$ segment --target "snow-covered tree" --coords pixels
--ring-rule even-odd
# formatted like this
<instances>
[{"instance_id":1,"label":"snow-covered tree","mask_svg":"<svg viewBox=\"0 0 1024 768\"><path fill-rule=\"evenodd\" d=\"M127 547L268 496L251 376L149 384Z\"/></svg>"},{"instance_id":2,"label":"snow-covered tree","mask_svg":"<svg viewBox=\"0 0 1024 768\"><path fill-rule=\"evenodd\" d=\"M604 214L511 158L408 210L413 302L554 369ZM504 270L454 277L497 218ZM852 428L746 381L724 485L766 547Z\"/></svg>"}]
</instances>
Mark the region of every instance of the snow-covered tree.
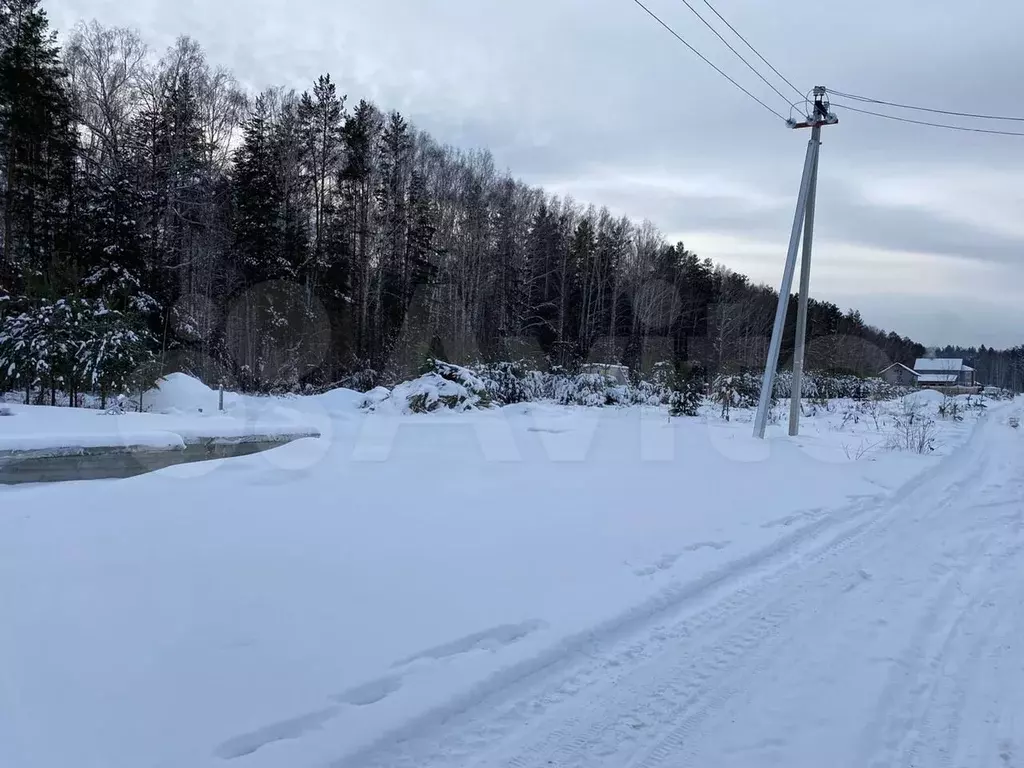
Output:
<instances>
[{"instance_id":1,"label":"snow-covered tree","mask_svg":"<svg viewBox=\"0 0 1024 768\"><path fill-rule=\"evenodd\" d=\"M71 405L76 404L78 395L87 392L98 392L105 402L107 395L126 393L149 382L142 379L152 375L149 369L153 356L143 332L134 326L128 316L108 308L102 300L68 299L55 302L43 301L29 310L6 316L0 324L0 388L25 391L28 403L34 391L39 402L48 394L51 404L55 404L58 391L67 394Z\"/></svg>"}]
</instances>

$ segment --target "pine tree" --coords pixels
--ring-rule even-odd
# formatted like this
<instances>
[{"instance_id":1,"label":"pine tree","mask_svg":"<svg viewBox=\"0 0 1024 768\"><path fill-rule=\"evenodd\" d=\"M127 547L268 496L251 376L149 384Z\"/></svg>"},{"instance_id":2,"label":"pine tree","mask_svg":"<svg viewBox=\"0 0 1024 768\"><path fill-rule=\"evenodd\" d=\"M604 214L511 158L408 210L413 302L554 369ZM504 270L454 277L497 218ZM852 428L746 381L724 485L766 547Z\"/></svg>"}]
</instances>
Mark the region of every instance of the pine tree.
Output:
<instances>
[{"instance_id":1,"label":"pine tree","mask_svg":"<svg viewBox=\"0 0 1024 768\"><path fill-rule=\"evenodd\" d=\"M124 171L123 164L117 164L110 180L92 179L84 215L87 227L83 242L83 285L91 296L104 300L111 309L148 316L159 309L156 300L147 292L145 255L143 239L139 226L141 202L137 187Z\"/></svg>"},{"instance_id":2,"label":"pine tree","mask_svg":"<svg viewBox=\"0 0 1024 768\"><path fill-rule=\"evenodd\" d=\"M530 290L529 301L530 312L525 325L525 330L535 336L543 352L550 354L558 338L558 317L559 313L558 282L557 278L559 255L562 249L563 241L558 223L557 211L552 210L546 201L541 201L533 220L527 246L530 269Z\"/></svg>"},{"instance_id":3,"label":"pine tree","mask_svg":"<svg viewBox=\"0 0 1024 768\"><path fill-rule=\"evenodd\" d=\"M0 0L0 93L0 173L3 179L3 220L0 238L0 291L28 291L58 295L66 288L67 262L74 260L71 215L76 141L72 126L72 110L56 40L38 0Z\"/></svg>"},{"instance_id":4,"label":"pine tree","mask_svg":"<svg viewBox=\"0 0 1024 768\"><path fill-rule=\"evenodd\" d=\"M408 202L409 157L412 149L412 143L407 123L399 113L393 112L389 116L380 138L376 199L379 227L378 260L373 295L373 322L374 338L370 344L385 356L402 326L405 310L408 232L409 227Z\"/></svg>"},{"instance_id":5,"label":"pine tree","mask_svg":"<svg viewBox=\"0 0 1024 768\"><path fill-rule=\"evenodd\" d=\"M409 224L406 235L405 253L406 257L403 263L403 305L407 307L416 292L432 278L436 265L432 262L435 251L434 239L437 231L431 201L424 176L419 170L413 170L410 177L408 198Z\"/></svg>"},{"instance_id":6,"label":"pine tree","mask_svg":"<svg viewBox=\"0 0 1024 768\"><path fill-rule=\"evenodd\" d=\"M359 103L353 113L346 119L343 130L345 161L340 174L344 225L348 236L348 252L351 258L352 295L355 318L355 349L358 359L367 360L371 357L370 302L371 278L371 241L374 206L373 184L374 162L374 147L380 125L380 115L374 106L364 100Z\"/></svg>"},{"instance_id":7,"label":"pine tree","mask_svg":"<svg viewBox=\"0 0 1024 768\"><path fill-rule=\"evenodd\" d=\"M307 211L308 179L304 177L302 168L305 149L303 144L302 127L295 98L288 98L281 105L278 117L273 126L272 139L275 164L275 177L280 186L279 191L281 198L281 256L290 274L298 275L309 260L310 241Z\"/></svg>"},{"instance_id":8,"label":"pine tree","mask_svg":"<svg viewBox=\"0 0 1024 768\"><path fill-rule=\"evenodd\" d=\"M305 174L312 193L312 262L306 270L307 282L311 292L315 291L322 272L327 269L331 254L329 250L334 202L333 182L341 166L342 140L342 128L345 117L344 98L337 95L336 88L329 75L323 75L318 78L311 94L303 93L298 108L297 117L301 133Z\"/></svg>"},{"instance_id":9,"label":"pine tree","mask_svg":"<svg viewBox=\"0 0 1024 768\"><path fill-rule=\"evenodd\" d=\"M235 168L233 189L234 211L234 255L247 287L274 278L291 276L293 266L285 256L284 249L282 186L277 176L277 159L269 108L263 96L257 98L251 114L244 127L243 141L235 155Z\"/></svg>"}]
</instances>

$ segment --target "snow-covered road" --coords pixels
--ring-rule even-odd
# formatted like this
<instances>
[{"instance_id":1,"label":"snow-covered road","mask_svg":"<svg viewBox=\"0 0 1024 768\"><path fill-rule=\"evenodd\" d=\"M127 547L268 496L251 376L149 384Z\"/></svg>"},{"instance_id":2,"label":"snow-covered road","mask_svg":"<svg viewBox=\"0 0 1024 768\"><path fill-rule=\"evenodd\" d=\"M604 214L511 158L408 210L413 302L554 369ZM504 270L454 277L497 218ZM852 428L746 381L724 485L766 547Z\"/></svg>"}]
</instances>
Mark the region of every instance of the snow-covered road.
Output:
<instances>
[{"instance_id":1,"label":"snow-covered road","mask_svg":"<svg viewBox=\"0 0 1024 768\"><path fill-rule=\"evenodd\" d=\"M371 747L336 761L332 768L498 766L557 768L720 766L1012 766L1024 764L1024 438L1001 418L983 419L967 443L880 506L871 500L798 531L770 550L710 575L656 610L604 632L540 670L484 698L468 699L387 734Z\"/></svg>"}]
</instances>

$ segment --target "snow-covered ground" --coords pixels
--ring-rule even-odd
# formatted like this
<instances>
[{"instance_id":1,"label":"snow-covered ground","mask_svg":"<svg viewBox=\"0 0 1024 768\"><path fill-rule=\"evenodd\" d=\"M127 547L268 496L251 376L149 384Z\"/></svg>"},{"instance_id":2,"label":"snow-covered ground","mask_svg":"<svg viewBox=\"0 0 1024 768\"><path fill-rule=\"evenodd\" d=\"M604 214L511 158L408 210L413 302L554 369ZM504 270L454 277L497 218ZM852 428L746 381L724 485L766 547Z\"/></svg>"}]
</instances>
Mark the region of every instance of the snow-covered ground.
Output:
<instances>
[{"instance_id":1,"label":"snow-covered ground","mask_svg":"<svg viewBox=\"0 0 1024 768\"><path fill-rule=\"evenodd\" d=\"M962 648L956 663L1005 686L981 661L999 637L1005 654L1020 650L1021 597L993 576L1023 544L1020 516L1024 471L1019 433L1006 424L1020 402L967 411L962 422L937 417L938 398L922 393L920 418L935 419L932 451L892 450L908 436L894 425L910 411L899 401L874 408L841 401L805 419L797 440L773 425L767 442L751 439L750 412L669 420L660 408L575 408L532 403L483 411L410 416L385 402L367 414L357 393L338 391L305 399L231 398L228 419L310 425L324 435L254 456L182 466L126 480L0 489L0 764L22 768L263 766L654 765L661 754L668 765L837 764L846 733L864 732L860 765L906 750L888 713L915 728L929 751L956 742L920 714L925 693L939 700L944 718L960 700L981 718L983 703L931 673L944 647ZM197 419L197 391L161 407L181 430ZM973 642L954 619L974 615L990 632ZM1017 613L985 612L985 602L1006 600ZM891 710L871 708L878 692Z\"/></svg>"}]
</instances>

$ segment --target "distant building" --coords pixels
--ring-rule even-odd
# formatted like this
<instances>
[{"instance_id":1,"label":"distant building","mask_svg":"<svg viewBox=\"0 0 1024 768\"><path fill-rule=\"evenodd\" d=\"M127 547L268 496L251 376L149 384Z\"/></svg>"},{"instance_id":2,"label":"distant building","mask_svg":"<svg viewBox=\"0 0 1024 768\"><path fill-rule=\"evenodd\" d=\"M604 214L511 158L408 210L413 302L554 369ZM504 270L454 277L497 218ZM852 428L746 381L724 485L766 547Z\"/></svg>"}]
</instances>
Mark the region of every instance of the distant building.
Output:
<instances>
[{"instance_id":1,"label":"distant building","mask_svg":"<svg viewBox=\"0 0 1024 768\"><path fill-rule=\"evenodd\" d=\"M879 373L879 376L888 383L893 385L910 387L918 385L918 373L914 370L900 363L894 363Z\"/></svg>"},{"instance_id":2,"label":"distant building","mask_svg":"<svg viewBox=\"0 0 1024 768\"><path fill-rule=\"evenodd\" d=\"M921 386L930 386L934 387L953 386L970 387L976 385L974 368L964 364L963 360L958 358L920 358L915 363L914 369L918 376L918 381Z\"/></svg>"},{"instance_id":3,"label":"distant building","mask_svg":"<svg viewBox=\"0 0 1024 768\"><path fill-rule=\"evenodd\" d=\"M623 365L613 364L589 363L581 366L581 372L585 374L595 374L602 375L610 379L617 385L625 385L629 383L629 368Z\"/></svg>"}]
</instances>

